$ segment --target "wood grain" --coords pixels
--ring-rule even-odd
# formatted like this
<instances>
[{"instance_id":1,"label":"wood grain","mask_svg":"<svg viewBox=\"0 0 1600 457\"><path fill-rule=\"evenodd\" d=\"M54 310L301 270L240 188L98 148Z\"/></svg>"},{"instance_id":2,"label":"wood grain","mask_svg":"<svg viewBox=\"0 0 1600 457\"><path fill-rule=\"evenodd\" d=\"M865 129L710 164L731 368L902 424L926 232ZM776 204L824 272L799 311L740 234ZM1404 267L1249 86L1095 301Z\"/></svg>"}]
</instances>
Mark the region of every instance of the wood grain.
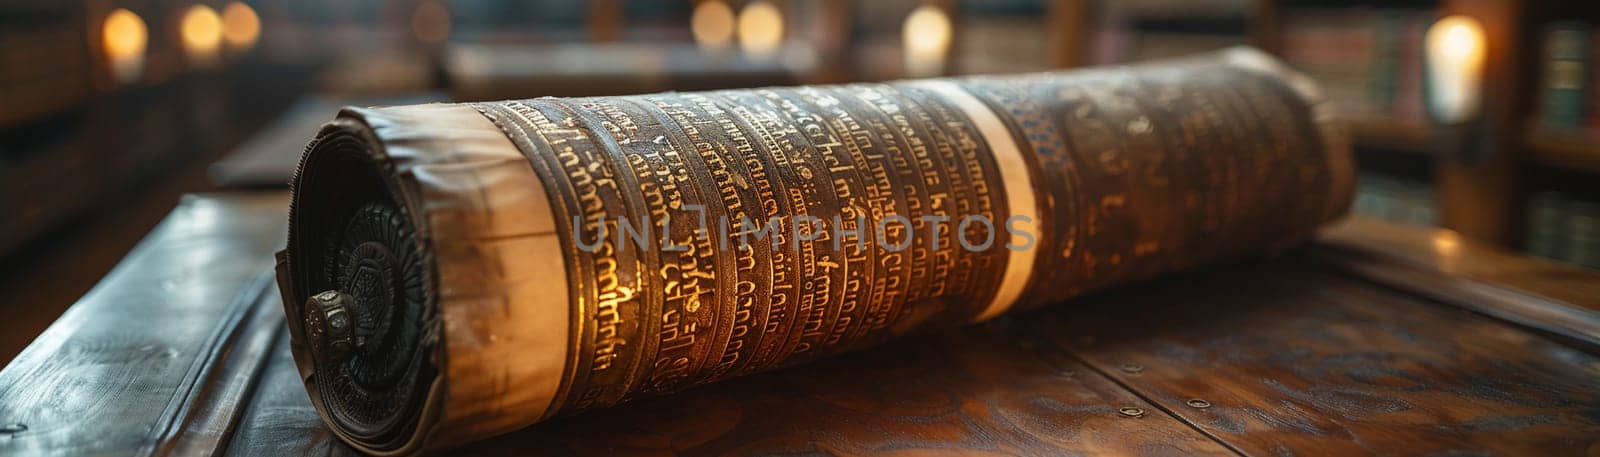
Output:
<instances>
[{"instance_id":1,"label":"wood grain","mask_svg":"<svg viewBox=\"0 0 1600 457\"><path fill-rule=\"evenodd\" d=\"M1030 322L1062 348L1083 357L1091 366L1173 414L1247 454L1463 454L1568 455L1600 452L1600 360L1596 356L1459 307L1428 301L1331 272L1299 256L1273 262L1174 279L1085 301L1071 314L1040 314Z\"/></svg>"},{"instance_id":2,"label":"wood grain","mask_svg":"<svg viewBox=\"0 0 1600 457\"><path fill-rule=\"evenodd\" d=\"M1579 308L1600 312L1600 276L1593 270L1520 255L1505 249L1469 240L1450 231L1421 229L1393 224L1370 218L1353 217L1322 231L1321 236L1324 244L1446 275L1470 279L1507 289L1517 290Z\"/></svg>"},{"instance_id":3,"label":"wood grain","mask_svg":"<svg viewBox=\"0 0 1600 457\"><path fill-rule=\"evenodd\" d=\"M814 364L712 384L678 394L552 421L446 452L453 455L769 455L773 454L880 455L954 454L959 455L1062 455L1066 454L1219 455L1232 453L1223 447L1034 337L1019 337L1015 320L1004 319L985 325L918 337ZM254 402L250 405L230 453L236 455L349 455L353 452L321 425L296 376L286 347L274 354ZM1128 406L1143 411L1137 418L1120 411Z\"/></svg>"},{"instance_id":4,"label":"wood grain","mask_svg":"<svg viewBox=\"0 0 1600 457\"><path fill-rule=\"evenodd\" d=\"M281 244L286 227L282 215L287 201L281 194L221 198L189 197L90 293L74 305L0 373L0 423L13 432L0 441L0 454L60 455L165 453L181 437L211 421L217 408L228 409L230 404L206 405L207 398L225 399L229 394L208 390L217 375L231 372L224 365L235 344L250 339L238 337L240 330L250 328L252 309L269 285L270 252Z\"/></svg>"}]
</instances>

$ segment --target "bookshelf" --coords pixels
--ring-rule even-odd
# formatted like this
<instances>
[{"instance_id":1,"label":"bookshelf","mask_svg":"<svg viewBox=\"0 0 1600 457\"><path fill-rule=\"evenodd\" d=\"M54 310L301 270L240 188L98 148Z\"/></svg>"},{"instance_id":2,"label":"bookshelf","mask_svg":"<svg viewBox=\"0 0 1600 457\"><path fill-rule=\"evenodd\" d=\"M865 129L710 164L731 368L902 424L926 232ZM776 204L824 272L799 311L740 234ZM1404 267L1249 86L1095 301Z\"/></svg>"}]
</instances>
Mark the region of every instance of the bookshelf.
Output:
<instances>
[{"instance_id":1,"label":"bookshelf","mask_svg":"<svg viewBox=\"0 0 1600 457\"><path fill-rule=\"evenodd\" d=\"M1600 213L1553 218L1551 207L1600 209L1600 148L1600 5L1593 2L1539 2L1527 0L1238 0L1207 0L1199 20L1173 22L1170 8L1193 9L1193 3L1176 0L1097 1L1091 9L1116 13L1102 16L1081 33L1090 37L1084 47L1104 51L1106 39L1128 42L1127 35L1168 33L1175 29L1193 32L1197 27L1211 35L1232 33L1320 79L1330 96L1349 109L1343 112L1364 172L1378 201L1396 194L1431 205L1429 217L1407 218L1412 222L1429 219L1470 238L1509 248L1526 248L1538 254L1573 261L1547 249L1551 231L1580 240L1576 245L1599 245L1600 233L1577 233L1600 225ZM1468 128L1437 129L1422 106L1422 36L1434 21L1453 14L1467 15L1482 23L1488 44L1480 122ZM1551 105L1549 75L1565 69L1553 69L1548 39L1555 27L1577 29L1584 42L1567 56L1583 65L1581 86L1555 93L1570 98ZM1087 63L1105 63L1142 58L1136 53L1108 58L1101 54ZM1549 112L1584 114L1555 123L1546 118ZM1231 19L1242 9L1247 20L1241 26ZM1105 27L1122 27L1126 31L1107 33ZM1410 200L1397 206L1412 208L1418 203ZM1447 144L1467 145L1451 151Z\"/></svg>"},{"instance_id":2,"label":"bookshelf","mask_svg":"<svg viewBox=\"0 0 1600 457\"><path fill-rule=\"evenodd\" d=\"M1592 132L1557 131L1531 126L1524 138L1523 148L1527 151L1529 162L1549 167L1600 175L1600 136Z\"/></svg>"},{"instance_id":3,"label":"bookshelf","mask_svg":"<svg viewBox=\"0 0 1600 457\"><path fill-rule=\"evenodd\" d=\"M1416 175L1431 189L1439 224L1469 237L1554 258L1596 266L1596 230L1600 169L1600 66L1591 63L1600 53L1600 7L1582 2L1543 2L1508 0L1451 0L1383 2L1335 2L1319 0L1257 0L1250 32L1256 45L1287 58L1295 31L1305 29L1291 18L1299 11L1396 11L1429 21L1460 13L1481 21L1489 44L1483 90L1482 122L1462 133L1462 143L1479 148L1474 155L1443 151L1440 134L1423 118L1386 116L1351 116L1349 123L1356 147L1425 156L1432 164L1427 173ZM1573 43L1551 43L1560 36Z\"/></svg>"},{"instance_id":4,"label":"bookshelf","mask_svg":"<svg viewBox=\"0 0 1600 457\"><path fill-rule=\"evenodd\" d=\"M1315 44L1316 33L1337 34L1340 26L1354 28L1350 34L1336 37L1340 42L1372 46L1376 51L1400 54L1397 63L1389 56L1378 56L1375 67L1386 65L1402 67L1397 80L1380 85L1397 104L1404 104L1406 109L1372 110L1346 117L1356 147L1426 156L1432 163L1430 172L1421 177L1431 189L1440 224L1467 236L1507 247L1522 246L1525 198L1523 163L1531 150L1562 151L1563 164L1575 163L1571 140L1560 142L1560 149L1547 144L1542 136L1536 148L1530 136L1518 133L1527 122L1533 97L1525 52L1538 46L1528 42L1529 2L1505 0L1456 0L1380 2L1335 2L1311 0L1257 0L1250 32L1256 45L1294 62L1297 44L1304 48ZM1469 129L1465 142L1482 148L1477 155L1442 152L1440 136L1421 111L1421 35L1434 20L1453 14L1465 14L1482 22L1489 44L1482 111L1484 118L1481 128ZM1329 94L1346 101L1366 94L1340 90L1335 80ZM1320 24L1326 31L1306 30ZM1372 44L1357 40L1370 35Z\"/></svg>"}]
</instances>

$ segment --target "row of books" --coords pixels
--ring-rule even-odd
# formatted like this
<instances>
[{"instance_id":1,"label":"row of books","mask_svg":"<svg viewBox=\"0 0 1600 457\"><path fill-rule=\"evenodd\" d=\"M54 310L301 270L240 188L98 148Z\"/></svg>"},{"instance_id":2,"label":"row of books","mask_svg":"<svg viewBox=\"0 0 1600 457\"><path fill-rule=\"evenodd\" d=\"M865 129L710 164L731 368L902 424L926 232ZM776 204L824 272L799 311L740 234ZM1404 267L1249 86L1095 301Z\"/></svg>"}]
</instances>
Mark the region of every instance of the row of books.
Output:
<instances>
[{"instance_id":1,"label":"row of books","mask_svg":"<svg viewBox=\"0 0 1600 457\"><path fill-rule=\"evenodd\" d=\"M1544 28L1538 116L1543 127L1559 130L1567 130L1588 127L1600 127L1600 92L1592 89L1600 86L1600 71L1593 71L1592 64L1596 53L1600 51L1600 30L1595 30L1587 23L1562 21L1549 24Z\"/></svg>"},{"instance_id":2,"label":"row of books","mask_svg":"<svg viewBox=\"0 0 1600 457\"><path fill-rule=\"evenodd\" d=\"M1535 195L1530 201L1528 211L1529 218L1526 233L1526 247L1529 254L1600 269L1600 202L1580 200L1566 194L1555 192L1546 192Z\"/></svg>"},{"instance_id":3,"label":"row of books","mask_svg":"<svg viewBox=\"0 0 1600 457\"><path fill-rule=\"evenodd\" d=\"M1562 192L1543 192L1533 196L1529 201L1525 248L1528 254L1592 268L1600 268L1600 202L1578 198ZM1353 211L1359 214L1401 224L1421 226L1435 226L1439 223L1436 199L1428 183L1363 172L1359 177Z\"/></svg>"},{"instance_id":4,"label":"row of books","mask_svg":"<svg viewBox=\"0 0 1600 457\"><path fill-rule=\"evenodd\" d=\"M1353 209L1355 213L1397 223L1420 226L1434 226L1438 224L1437 204L1432 189L1427 183L1371 173L1362 173L1358 177L1356 194Z\"/></svg>"},{"instance_id":5,"label":"row of books","mask_svg":"<svg viewBox=\"0 0 1600 457\"><path fill-rule=\"evenodd\" d=\"M1435 11L1388 8L1349 8L1331 9L1309 8L1295 11L1286 17L1283 25L1282 54L1286 61L1318 79L1331 100L1336 100L1343 115L1361 119L1390 119L1422 122L1426 115L1423 108L1423 44L1426 28L1436 17Z\"/></svg>"}]
</instances>

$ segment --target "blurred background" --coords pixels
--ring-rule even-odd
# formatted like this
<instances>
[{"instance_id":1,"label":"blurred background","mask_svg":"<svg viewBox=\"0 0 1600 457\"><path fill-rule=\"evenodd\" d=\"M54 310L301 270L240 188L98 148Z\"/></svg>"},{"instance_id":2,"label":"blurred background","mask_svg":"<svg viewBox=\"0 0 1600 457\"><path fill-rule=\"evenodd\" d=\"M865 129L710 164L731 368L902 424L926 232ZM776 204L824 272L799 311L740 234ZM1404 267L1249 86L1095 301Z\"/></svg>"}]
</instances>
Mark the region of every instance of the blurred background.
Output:
<instances>
[{"instance_id":1,"label":"blurred background","mask_svg":"<svg viewBox=\"0 0 1600 457\"><path fill-rule=\"evenodd\" d=\"M1361 166L1356 212L1407 224L1445 227L1469 238L1555 260L1600 267L1600 141L1600 72L1590 67L1600 49L1599 11L1589 2L1487 0L1389 1L1279 0L598 0L251 0L0 0L0 249L4 312L12 319L0 340L0 360L8 360L112 267L188 192L282 192L303 145L339 106L631 93L1049 70L1177 56L1243 44L1261 47L1319 79L1351 127Z\"/></svg>"}]
</instances>

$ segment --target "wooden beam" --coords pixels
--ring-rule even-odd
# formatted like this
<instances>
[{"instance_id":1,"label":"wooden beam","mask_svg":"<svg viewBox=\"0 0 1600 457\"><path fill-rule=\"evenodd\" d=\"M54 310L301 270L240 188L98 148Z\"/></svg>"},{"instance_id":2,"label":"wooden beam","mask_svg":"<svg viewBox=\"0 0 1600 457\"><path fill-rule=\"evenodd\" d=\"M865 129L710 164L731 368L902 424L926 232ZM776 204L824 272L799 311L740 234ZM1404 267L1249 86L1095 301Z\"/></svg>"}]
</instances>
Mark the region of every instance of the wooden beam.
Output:
<instances>
[{"instance_id":1,"label":"wooden beam","mask_svg":"<svg viewBox=\"0 0 1600 457\"><path fill-rule=\"evenodd\" d=\"M1252 36L1252 42L1254 46L1272 54L1281 55L1282 49L1282 34L1281 27L1282 15L1278 0L1255 0L1254 4L1255 8L1250 21L1250 32Z\"/></svg>"},{"instance_id":2,"label":"wooden beam","mask_svg":"<svg viewBox=\"0 0 1600 457\"><path fill-rule=\"evenodd\" d=\"M592 0L588 3L589 7L586 23L591 42L610 42L620 40L624 21L621 0Z\"/></svg>"},{"instance_id":3,"label":"wooden beam","mask_svg":"<svg viewBox=\"0 0 1600 457\"><path fill-rule=\"evenodd\" d=\"M1529 111L1529 73L1535 53L1524 52L1531 48L1521 45L1526 19L1524 3L1510 0L1447 0L1441 4L1441 16L1461 13L1482 22L1487 40L1487 59L1483 81L1482 128L1464 129L1461 133L1473 137L1461 139L1462 147L1481 148L1470 153L1446 153L1437 161L1435 183L1442 225L1470 238L1501 246L1517 246L1520 241L1524 199L1517 156L1520 140L1520 128Z\"/></svg>"},{"instance_id":4,"label":"wooden beam","mask_svg":"<svg viewBox=\"0 0 1600 457\"><path fill-rule=\"evenodd\" d=\"M1091 22L1093 8L1090 0L1052 0L1047 7L1048 29L1051 65L1057 68L1069 68L1090 65L1090 53L1094 32Z\"/></svg>"}]
</instances>

